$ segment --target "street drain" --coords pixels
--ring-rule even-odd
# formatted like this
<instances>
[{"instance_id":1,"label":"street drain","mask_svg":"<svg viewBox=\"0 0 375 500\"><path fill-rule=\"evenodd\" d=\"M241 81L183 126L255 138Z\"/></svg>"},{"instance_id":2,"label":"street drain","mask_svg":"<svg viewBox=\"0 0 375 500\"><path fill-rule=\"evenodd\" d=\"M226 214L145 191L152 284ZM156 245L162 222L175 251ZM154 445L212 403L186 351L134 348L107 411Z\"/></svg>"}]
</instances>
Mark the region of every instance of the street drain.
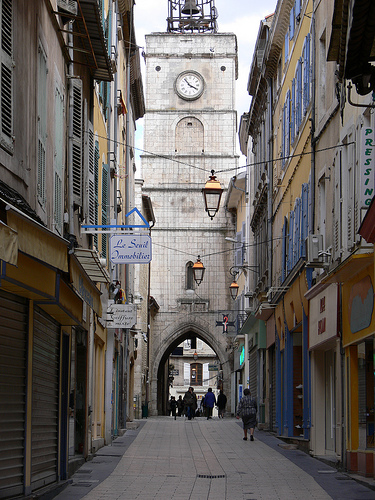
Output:
<instances>
[{"instance_id":1,"label":"street drain","mask_svg":"<svg viewBox=\"0 0 375 500\"><path fill-rule=\"evenodd\" d=\"M200 478L206 478L213 479L220 478L224 478L227 476L223 475L206 475L198 474L197 477Z\"/></svg>"}]
</instances>

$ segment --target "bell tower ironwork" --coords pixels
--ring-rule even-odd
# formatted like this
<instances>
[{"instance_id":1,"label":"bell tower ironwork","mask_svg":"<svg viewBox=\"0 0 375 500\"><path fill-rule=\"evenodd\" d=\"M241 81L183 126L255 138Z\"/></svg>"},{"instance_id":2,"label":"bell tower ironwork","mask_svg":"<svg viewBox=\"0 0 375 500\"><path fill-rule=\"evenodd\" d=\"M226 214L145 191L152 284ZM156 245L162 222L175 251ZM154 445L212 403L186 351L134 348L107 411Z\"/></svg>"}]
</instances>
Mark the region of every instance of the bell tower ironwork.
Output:
<instances>
[{"instance_id":1,"label":"bell tower ironwork","mask_svg":"<svg viewBox=\"0 0 375 500\"><path fill-rule=\"evenodd\" d=\"M217 21L218 15L214 0L168 0L168 5L167 32L176 33L217 33L218 28Z\"/></svg>"}]
</instances>

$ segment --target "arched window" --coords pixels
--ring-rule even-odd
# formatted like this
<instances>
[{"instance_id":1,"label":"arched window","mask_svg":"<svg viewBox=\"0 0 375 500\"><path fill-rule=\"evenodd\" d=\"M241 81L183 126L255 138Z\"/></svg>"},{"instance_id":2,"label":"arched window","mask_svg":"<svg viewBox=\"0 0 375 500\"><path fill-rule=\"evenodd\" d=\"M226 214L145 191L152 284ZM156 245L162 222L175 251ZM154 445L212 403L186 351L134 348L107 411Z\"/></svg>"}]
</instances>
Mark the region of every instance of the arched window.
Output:
<instances>
[{"instance_id":1,"label":"arched window","mask_svg":"<svg viewBox=\"0 0 375 500\"><path fill-rule=\"evenodd\" d=\"M203 373L202 364L200 363L192 363L190 366L190 385L193 386L201 386L202 384L202 379Z\"/></svg>"},{"instance_id":2,"label":"arched window","mask_svg":"<svg viewBox=\"0 0 375 500\"><path fill-rule=\"evenodd\" d=\"M192 262L188 262L186 265L186 289L189 290L193 290L194 288L193 266L193 264Z\"/></svg>"},{"instance_id":3,"label":"arched window","mask_svg":"<svg viewBox=\"0 0 375 500\"><path fill-rule=\"evenodd\" d=\"M175 149L176 153L185 154L201 154L204 150L204 128L202 122L196 118L192 117L187 117L180 120L176 126L175 137Z\"/></svg>"}]
</instances>

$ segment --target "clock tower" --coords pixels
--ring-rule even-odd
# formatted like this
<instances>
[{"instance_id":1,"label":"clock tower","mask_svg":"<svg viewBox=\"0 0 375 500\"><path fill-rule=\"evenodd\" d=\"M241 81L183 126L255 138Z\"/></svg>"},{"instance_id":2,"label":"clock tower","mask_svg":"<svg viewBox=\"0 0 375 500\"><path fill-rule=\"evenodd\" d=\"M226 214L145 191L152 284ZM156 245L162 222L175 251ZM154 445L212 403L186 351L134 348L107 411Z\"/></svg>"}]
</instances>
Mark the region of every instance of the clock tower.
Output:
<instances>
[{"instance_id":1,"label":"clock tower","mask_svg":"<svg viewBox=\"0 0 375 500\"><path fill-rule=\"evenodd\" d=\"M230 277L229 270L233 263L232 246L224 237L235 235L235 221L232 214L225 209L225 197L230 179L237 174L238 156L236 151L237 119L235 107L235 82L237 78L237 42L234 33L219 33L217 22L218 14L213 0L168 0L167 32L146 35L146 110L144 128L144 152L142 159L143 192L151 198L156 221L151 233L153 253L151 266L150 294L160 306L151 327L150 342L150 388L149 407L151 414L163 413L163 406L168 396L166 360L175 347L184 340L200 338L215 351L224 374L224 391L230 394L230 368L226 358L227 338L215 324L233 307L229 292ZM224 190L220 209L212 221L205 211L202 190L213 169ZM198 287L192 278L192 267L199 255L206 270L203 281ZM184 362L183 373L184 383L189 387L191 380ZM211 381L211 371L205 381L216 388L217 381Z\"/></svg>"}]
</instances>

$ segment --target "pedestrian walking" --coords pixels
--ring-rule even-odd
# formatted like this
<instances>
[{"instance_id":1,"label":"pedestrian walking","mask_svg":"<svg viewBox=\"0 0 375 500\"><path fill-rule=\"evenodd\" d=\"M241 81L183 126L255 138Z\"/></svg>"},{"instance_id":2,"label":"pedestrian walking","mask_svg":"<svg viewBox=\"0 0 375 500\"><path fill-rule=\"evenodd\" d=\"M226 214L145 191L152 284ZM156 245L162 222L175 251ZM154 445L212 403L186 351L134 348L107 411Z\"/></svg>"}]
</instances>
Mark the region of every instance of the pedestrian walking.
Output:
<instances>
[{"instance_id":1,"label":"pedestrian walking","mask_svg":"<svg viewBox=\"0 0 375 500\"><path fill-rule=\"evenodd\" d=\"M254 442L254 429L257 423L257 404L255 399L251 397L250 389L246 388L244 391L244 395L241 399L238 405L236 416L237 419L242 418L244 434L243 440L247 440L247 432L250 428L250 440Z\"/></svg>"},{"instance_id":2,"label":"pedestrian walking","mask_svg":"<svg viewBox=\"0 0 375 500\"><path fill-rule=\"evenodd\" d=\"M180 418L183 412L184 406L184 405L181 394L176 402L177 404L177 409L178 415Z\"/></svg>"},{"instance_id":3,"label":"pedestrian walking","mask_svg":"<svg viewBox=\"0 0 375 500\"><path fill-rule=\"evenodd\" d=\"M171 413L175 420L176 420L176 413L177 405L177 401L176 401L174 396L171 396L169 403L171 411Z\"/></svg>"},{"instance_id":4,"label":"pedestrian walking","mask_svg":"<svg viewBox=\"0 0 375 500\"><path fill-rule=\"evenodd\" d=\"M227 397L226 396L221 389L219 392L219 394L217 399L218 413L219 418L224 418L224 414L227 401Z\"/></svg>"},{"instance_id":5,"label":"pedestrian walking","mask_svg":"<svg viewBox=\"0 0 375 500\"><path fill-rule=\"evenodd\" d=\"M212 418L213 407L216 405L216 399L215 395L212 391L212 388L208 388L208 392L206 393L205 398L204 398L207 417L207 420Z\"/></svg>"},{"instance_id":6,"label":"pedestrian walking","mask_svg":"<svg viewBox=\"0 0 375 500\"><path fill-rule=\"evenodd\" d=\"M189 387L188 391L186 391L186 392L183 399L186 417L187 415L188 419L189 420L190 420L195 416L195 412L197 407L197 401L195 393L194 395L194 391L193 387Z\"/></svg>"}]
</instances>

